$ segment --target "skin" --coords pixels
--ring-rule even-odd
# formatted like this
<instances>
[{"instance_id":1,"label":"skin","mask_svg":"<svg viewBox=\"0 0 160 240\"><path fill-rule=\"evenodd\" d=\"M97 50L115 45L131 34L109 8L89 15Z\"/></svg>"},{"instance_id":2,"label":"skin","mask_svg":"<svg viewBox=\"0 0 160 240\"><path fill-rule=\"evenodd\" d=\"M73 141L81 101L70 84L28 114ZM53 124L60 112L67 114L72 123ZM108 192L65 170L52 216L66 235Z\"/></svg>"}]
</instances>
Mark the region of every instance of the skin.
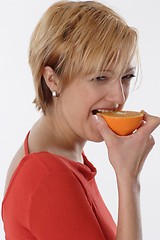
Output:
<instances>
[{"instance_id":1,"label":"skin","mask_svg":"<svg viewBox=\"0 0 160 240\"><path fill-rule=\"evenodd\" d=\"M145 160L147 156L154 144L154 140L151 135L154 130L160 123L160 118L145 113L145 121L136 133L129 136L123 137L118 136L111 131L104 120L99 116L93 116L92 111L96 109L113 109L121 110L128 96L129 92L131 76L133 75L135 70L134 65L130 64L124 73L119 77L115 77L116 75L113 69L108 72L99 73L77 78L72 81L67 86L63 87L60 80L51 68L46 66L43 72L44 79L51 91L57 91L59 95L54 101L53 106L47 109L46 114L41 117L31 130L29 138L29 152L37 152L46 151L66 157L70 160L83 163L81 155L85 144L87 140L98 142L105 141L108 150L109 160L116 174L119 199L119 205L117 231L117 235L116 240L142 240L142 234L139 202L140 188L139 176ZM14 159L9 171L8 178L9 179L24 153L21 147Z\"/></svg>"}]
</instances>

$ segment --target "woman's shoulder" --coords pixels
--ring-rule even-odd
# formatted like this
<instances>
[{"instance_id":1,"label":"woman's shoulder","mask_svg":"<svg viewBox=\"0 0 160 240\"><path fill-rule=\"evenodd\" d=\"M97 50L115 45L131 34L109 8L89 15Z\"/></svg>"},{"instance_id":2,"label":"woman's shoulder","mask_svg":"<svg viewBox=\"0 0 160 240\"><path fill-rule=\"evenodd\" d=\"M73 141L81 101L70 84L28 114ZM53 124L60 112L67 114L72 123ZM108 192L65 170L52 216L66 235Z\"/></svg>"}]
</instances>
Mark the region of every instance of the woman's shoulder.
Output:
<instances>
[{"instance_id":1,"label":"woman's shoulder","mask_svg":"<svg viewBox=\"0 0 160 240\"><path fill-rule=\"evenodd\" d=\"M7 172L5 187L4 191L6 192L7 189L11 180L12 177L13 179L13 175L16 170L21 162L22 158L23 160L24 154L24 150L23 146L21 146L16 153L11 162Z\"/></svg>"},{"instance_id":2,"label":"woman's shoulder","mask_svg":"<svg viewBox=\"0 0 160 240\"><path fill-rule=\"evenodd\" d=\"M69 164L71 160L65 158L59 155L51 153L46 151L41 151L43 152L34 152L27 155L21 160L22 162L23 167L26 172L27 168L29 172L30 171L35 170L37 173L38 175L38 171L43 172L48 175L54 174L60 171L71 171L70 164Z\"/></svg>"},{"instance_id":3,"label":"woman's shoulder","mask_svg":"<svg viewBox=\"0 0 160 240\"><path fill-rule=\"evenodd\" d=\"M49 177L49 176L53 175L57 177L60 172L70 173L71 171L67 165L66 165L64 160L60 156L52 154L48 152L44 152L32 153L25 156L24 156L22 148L20 148L13 159L13 160L9 168L6 180L6 187L7 191L13 184L17 186L21 185L26 188L26 187L35 186L39 184L42 180L44 178L47 176Z\"/></svg>"}]
</instances>

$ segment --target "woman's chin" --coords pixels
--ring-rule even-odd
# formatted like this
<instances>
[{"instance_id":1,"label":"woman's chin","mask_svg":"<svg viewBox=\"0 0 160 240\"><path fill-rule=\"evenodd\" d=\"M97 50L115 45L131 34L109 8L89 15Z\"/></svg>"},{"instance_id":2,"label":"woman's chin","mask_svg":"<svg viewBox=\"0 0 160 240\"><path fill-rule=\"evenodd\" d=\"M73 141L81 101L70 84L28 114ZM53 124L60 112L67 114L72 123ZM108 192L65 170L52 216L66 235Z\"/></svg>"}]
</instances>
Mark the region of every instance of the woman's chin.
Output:
<instances>
[{"instance_id":1,"label":"woman's chin","mask_svg":"<svg viewBox=\"0 0 160 240\"><path fill-rule=\"evenodd\" d=\"M90 141L99 143L104 141L103 137L102 137L99 133L95 135L89 139L87 140Z\"/></svg>"},{"instance_id":2,"label":"woman's chin","mask_svg":"<svg viewBox=\"0 0 160 240\"><path fill-rule=\"evenodd\" d=\"M104 141L104 139L100 139L102 140L92 140L92 142L99 143Z\"/></svg>"}]
</instances>

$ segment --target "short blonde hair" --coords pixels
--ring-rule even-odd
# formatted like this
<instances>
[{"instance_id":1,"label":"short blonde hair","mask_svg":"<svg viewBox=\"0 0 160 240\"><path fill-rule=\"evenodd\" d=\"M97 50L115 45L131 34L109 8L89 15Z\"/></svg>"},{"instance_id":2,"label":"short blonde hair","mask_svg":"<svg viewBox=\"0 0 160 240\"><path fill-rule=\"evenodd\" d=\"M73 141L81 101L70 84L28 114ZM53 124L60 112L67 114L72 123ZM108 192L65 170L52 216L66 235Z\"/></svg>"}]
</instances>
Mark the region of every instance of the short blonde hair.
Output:
<instances>
[{"instance_id":1,"label":"short blonde hair","mask_svg":"<svg viewBox=\"0 0 160 240\"><path fill-rule=\"evenodd\" d=\"M137 31L133 28L128 26L126 23L118 14L108 7L100 3L93 1L82 1L78 2L70 1L60 1L50 6L48 10L44 14L37 25L32 35L29 50L29 63L31 67L35 88L35 92L36 96L34 101L38 109L41 109L45 113L47 106L51 104L53 100L51 92L44 80L42 73L45 66L49 66L53 68L56 74L60 77L61 80L65 85L68 80L73 79L77 76L89 74L109 68L115 59L118 52L120 52L120 58L116 66L119 72L124 70L137 50Z\"/></svg>"}]
</instances>

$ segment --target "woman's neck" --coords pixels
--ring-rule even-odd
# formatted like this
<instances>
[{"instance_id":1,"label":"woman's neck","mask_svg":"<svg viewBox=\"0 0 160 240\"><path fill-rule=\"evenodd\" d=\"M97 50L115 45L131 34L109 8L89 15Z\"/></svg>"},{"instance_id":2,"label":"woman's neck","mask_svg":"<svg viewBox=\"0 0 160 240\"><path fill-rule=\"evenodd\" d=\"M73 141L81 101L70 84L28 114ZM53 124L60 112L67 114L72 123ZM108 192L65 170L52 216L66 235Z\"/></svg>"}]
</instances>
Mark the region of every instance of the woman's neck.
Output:
<instances>
[{"instance_id":1,"label":"woman's neck","mask_svg":"<svg viewBox=\"0 0 160 240\"><path fill-rule=\"evenodd\" d=\"M46 116L43 115L37 122L33 127L31 130L29 140L29 148L30 152L34 152L47 151L64 157L76 162L80 162L83 163L82 152L85 144L84 140L80 139L66 127L63 123L56 120L56 117L53 122L53 118Z\"/></svg>"}]
</instances>

